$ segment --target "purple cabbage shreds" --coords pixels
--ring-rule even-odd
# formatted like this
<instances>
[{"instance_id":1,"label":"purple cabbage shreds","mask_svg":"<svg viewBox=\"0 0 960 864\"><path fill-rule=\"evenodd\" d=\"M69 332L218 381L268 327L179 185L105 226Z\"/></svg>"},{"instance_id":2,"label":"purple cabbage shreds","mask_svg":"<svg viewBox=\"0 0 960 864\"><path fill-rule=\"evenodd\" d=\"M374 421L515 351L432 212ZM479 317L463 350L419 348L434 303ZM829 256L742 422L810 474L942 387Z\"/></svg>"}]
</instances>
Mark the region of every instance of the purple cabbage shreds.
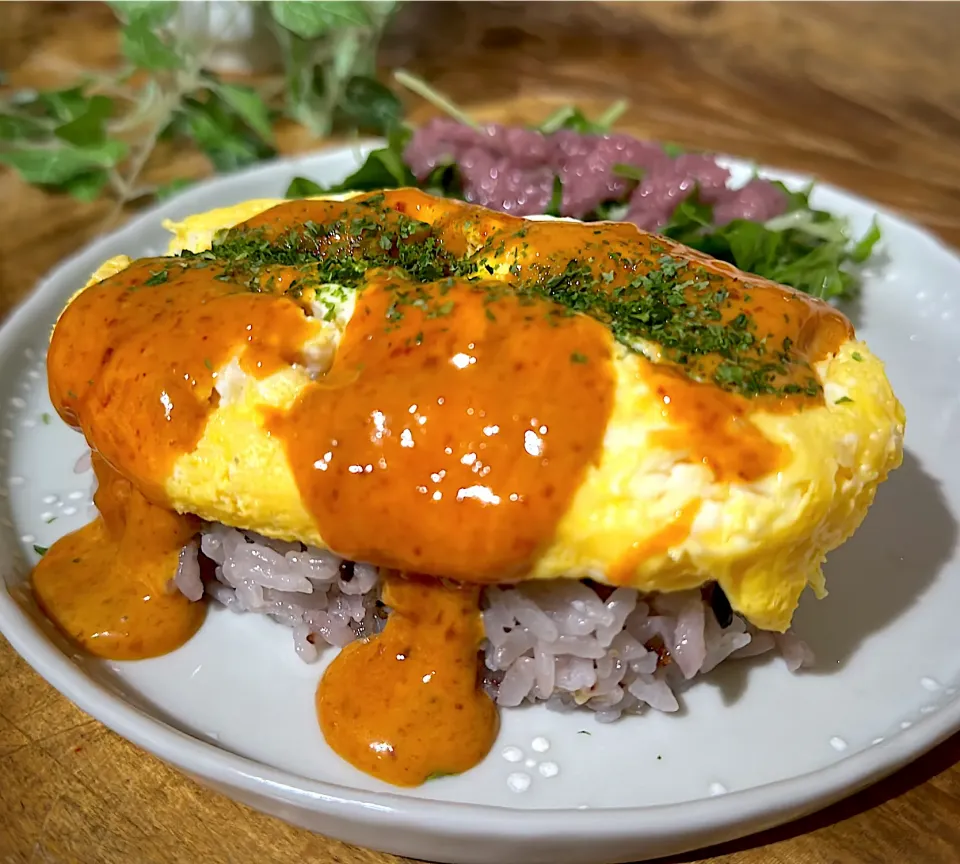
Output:
<instances>
[{"instance_id":1,"label":"purple cabbage shreds","mask_svg":"<svg viewBox=\"0 0 960 864\"><path fill-rule=\"evenodd\" d=\"M467 201L497 210L523 216L547 213L556 177L563 187L560 215L585 219L613 201L626 205L626 219L649 231L666 226L676 206L697 187L702 201L713 206L718 227L736 219L766 220L787 211L787 198L770 182L756 178L741 189L728 189L729 172L709 156L700 154L669 155L660 144L620 134L586 134L563 128L547 135L534 130L492 124L478 131L451 119L437 118L414 131L403 157L421 183L439 166L454 163L459 168ZM617 166L629 166L642 177L639 183L620 174Z\"/></svg>"}]
</instances>

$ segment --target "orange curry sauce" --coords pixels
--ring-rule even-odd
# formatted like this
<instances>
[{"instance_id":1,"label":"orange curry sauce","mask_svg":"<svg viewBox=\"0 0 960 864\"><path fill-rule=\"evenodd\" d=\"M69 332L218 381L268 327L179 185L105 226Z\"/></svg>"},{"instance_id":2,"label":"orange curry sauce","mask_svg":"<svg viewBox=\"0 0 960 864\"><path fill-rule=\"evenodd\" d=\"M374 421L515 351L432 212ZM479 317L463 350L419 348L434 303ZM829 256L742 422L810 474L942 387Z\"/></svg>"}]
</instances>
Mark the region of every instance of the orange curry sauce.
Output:
<instances>
[{"instance_id":1,"label":"orange curry sauce","mask_svg":"<svg viewBox=\"0 0 960 864\"><path fill-rule=\"evenodd\" d=\"M331 369L304 388L288 412L264 411L264 429L281 440L303 501L331 550L383 568L383 600L392 610L383 634L345 648L326 671L316 696L319 721L329 745L356 767L396 784L418 784L434 774L463 772L484 757L497 733L495 705L479 690L477 655L483 636L479 605L481 583L519 580L552 538L587 470L598 461L614 400L617 341L637 353L639 372L657 394L672 425L664 442L726 479L755 479L778 469L782 454L748 419L757 399L769 410L794 411L823 400L810 364L838 347L852 332L846 319L826 305L627 226L529 222L407 189L340 202L292 201L277 206L222 236L210 252L141 260L80 294L66 309L54 332L48 357L50 393L59 415L83 432L96 458L98 520L54 544L33 573L34 594L50 618L79 645L102 657L133 659L163 654L188 640L203 620L203 604L188 602L169 587L180 548L200 530L196 519L171 513L164 488L177 458L193 450L217 404L215 373L233 358L254 378L303 361L303 345L315 329L310 301L320 287L335 282L358 295ZM621 570L684 540L695 508L654 539L638 544Z\"/></svg>"}]
</instances>

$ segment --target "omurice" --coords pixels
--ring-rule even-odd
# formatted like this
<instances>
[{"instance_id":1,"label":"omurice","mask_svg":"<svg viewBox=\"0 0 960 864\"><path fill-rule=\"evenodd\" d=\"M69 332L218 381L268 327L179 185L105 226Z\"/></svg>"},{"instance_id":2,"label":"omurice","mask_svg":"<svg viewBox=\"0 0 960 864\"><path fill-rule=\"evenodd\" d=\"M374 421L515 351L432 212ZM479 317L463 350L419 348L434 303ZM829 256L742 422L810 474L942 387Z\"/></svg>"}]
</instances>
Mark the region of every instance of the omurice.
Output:
<instances>
[{"instance_id":1,"label":"omurice","mask_svg":"<svg viewBox=\"0 0 960 864\"><path fill-rule=\"evenodd\" d=\"M56 323L48 354L49 391L58 415L83 433L93 453L98 519L52 546L31 578L37 601L62 631L92 653L119 660L156 656L181 646L203 623L205 596L239 611L266 614L292 628L297 652L313 661L323 643L341 647L316 690L317 717L329 746L357 768L401 786L468 769L485 757L497 733L498 709L537 700L590 709L602 720L648 709L676 710L678 687L727 659L779 648L792 668L803 664L806 648L788 630L802 591L825 595L821 564L861 523L879 485L901 462L905 415L878 360L833 306L626 224L527 220L403 189L327 199L259 200L170 223L173 239L166 257L110 259L72 299Z\"/></svg>"}]
</instances>

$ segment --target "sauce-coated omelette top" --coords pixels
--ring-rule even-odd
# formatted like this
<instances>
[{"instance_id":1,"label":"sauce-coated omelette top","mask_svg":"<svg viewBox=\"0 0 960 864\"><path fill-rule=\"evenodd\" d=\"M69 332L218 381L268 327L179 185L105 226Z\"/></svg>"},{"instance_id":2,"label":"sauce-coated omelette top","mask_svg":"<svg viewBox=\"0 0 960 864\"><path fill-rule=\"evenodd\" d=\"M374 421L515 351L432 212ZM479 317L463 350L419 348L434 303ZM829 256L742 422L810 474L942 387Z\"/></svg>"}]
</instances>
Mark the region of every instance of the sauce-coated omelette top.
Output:
<instances>
[{"instance_id":1,"label":"sauce-coated omelette top","mask_svg":"<svg viewBox=\"0 0 960 864\"><path fill-rule=\"evenodd\" d=\"M584 578L651 591L688 588L716 579L736 609L758 626L784 631L806 583L822 593L822 557L856 530L879 484L902 457L903 412L877 362L837 309L625 224L522 220L408 189L335 200L256 202L202 216L215 227L173 256L115 262L68 305L55 328L48 356L50 395L60 416L83 432L96 456L99 520L56 543L32 575L38 601L62 630L93 653L124 659L162 654L191 636L203 619L196 605L168 593L180 548L197 535L201 518L330 549L348 559L379 565L391 615L381 636L346 649L331 666L317 696L318 719L331 746L361 769L404 785L467 768L485 755L497 731L496 712L476 684L480 584L532 578ZM381 699L375 709L353 686L360 675L375 683Z\"/></svg>"},{"instance_id":2,"label":"sauce-coated omelette top","mask_svg":"<svg viewBox=\"0 0 960 864\"><path fill-rule=\"evenodd\" d=\"M254 209L252 217L220 234L210 248L138 261L80 293L62 314L49 349L50 394L62 418L81 428L94 449L153 503L272 535L327 546L347 558L475 583L568 574L641 588L685 588L716 577L736 607L761 625L782 629L823 554L851 533L860 518L838 525L802 550L792 580L780 561L785 587L742 597L755 579L752 548L736 554L747 498L804 462L801 449L820 456L837 448L825 440L858 430L883 433L865 486L863 512L877 482L898 462L902 414L878 363L854 341L850 322L832 307L625 224L532 222L405 189L344 200L297 200ZM883 388L869 403L860 396L825 398L833 365L852 395L856 376ZM231 426L229 414L238 412L227 379L241 379L249 385L239 402L259 404ZM635 460L656 455L657 471L670 482L654 490L640 476L650 467ZM700 526L718 528L717 507L727 511L721 533L696 549ZM813 532L801 524L787 543L777 539L791 553ZM606 477L605 464L616 457L634 476ZM661 511L628 513L625 502L658 502ZM803 501L773 503L803 513ZM217 474L215 482L196 482L203 470Z\"/></svg>"}]
</instances>

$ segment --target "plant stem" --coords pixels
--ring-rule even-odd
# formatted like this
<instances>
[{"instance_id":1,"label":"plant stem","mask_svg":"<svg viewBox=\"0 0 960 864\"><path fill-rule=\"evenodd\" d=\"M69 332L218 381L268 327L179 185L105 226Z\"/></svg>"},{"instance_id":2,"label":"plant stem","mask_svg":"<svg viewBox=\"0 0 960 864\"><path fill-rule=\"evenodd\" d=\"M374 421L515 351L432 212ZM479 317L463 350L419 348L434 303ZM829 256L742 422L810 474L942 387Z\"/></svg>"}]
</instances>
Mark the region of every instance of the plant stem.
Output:
<instances>
[{"instance_id":1,"label":"plant stem","mask_svg":"<svg viewBox=\"0 0 960 864\"><path fill-rule=\"evenodd\" d=\"M423 98L459 122L477 131L483 131L482 127L476 121L444 95L435 90L425 81L402 69L396 69L393 74L394 79L400 84Z\"/></svg>"}]
</instances>

